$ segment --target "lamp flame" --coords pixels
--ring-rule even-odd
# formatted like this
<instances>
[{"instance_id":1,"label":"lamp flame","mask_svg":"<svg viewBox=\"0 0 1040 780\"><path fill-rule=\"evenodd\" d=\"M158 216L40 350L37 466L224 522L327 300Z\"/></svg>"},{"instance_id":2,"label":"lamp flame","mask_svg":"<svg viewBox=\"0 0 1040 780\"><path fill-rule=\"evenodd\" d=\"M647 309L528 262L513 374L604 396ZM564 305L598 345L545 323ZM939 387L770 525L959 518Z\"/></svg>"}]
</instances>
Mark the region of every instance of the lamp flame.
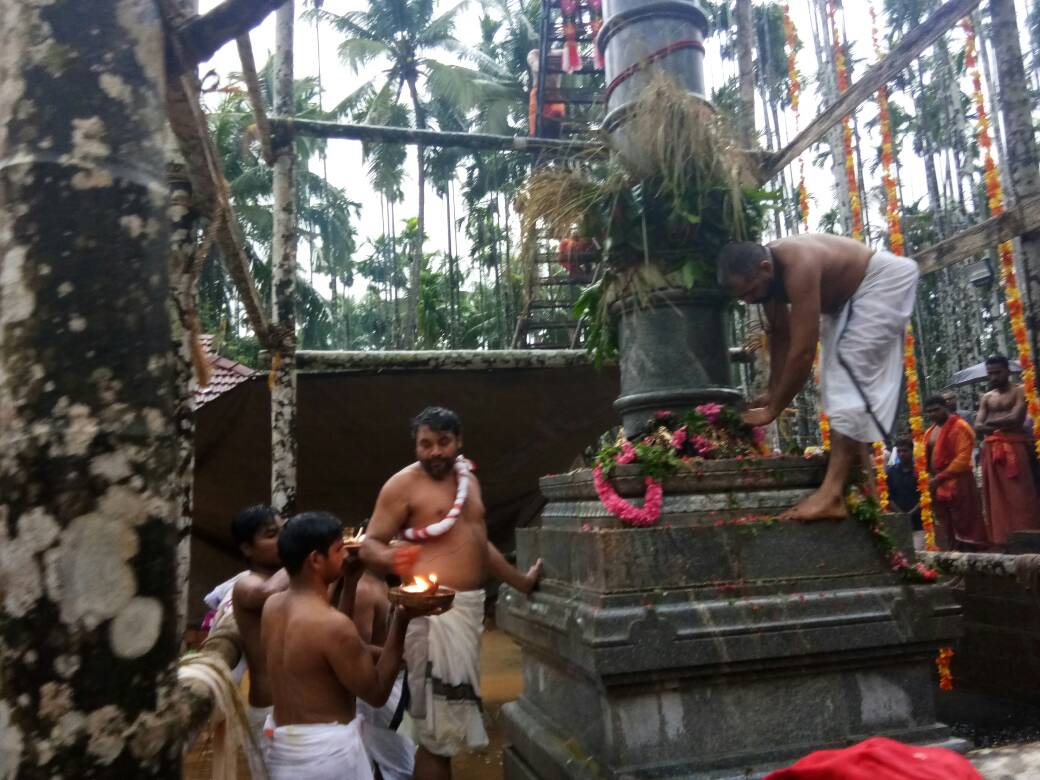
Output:
<instances>
[{"instance_id":1,"label":"lamp flame","mask_svg":"<svg viewBox=\"0 0 1040 780\"><path fill-rule=\"evenodd\" d=\"M437 578L435 574L430 574L428 580L420 576L413 576L413 583L401 588L402 591L412 593L432 593L436 591L438 587L437 582Z\"/></svg>"}]
</instances>

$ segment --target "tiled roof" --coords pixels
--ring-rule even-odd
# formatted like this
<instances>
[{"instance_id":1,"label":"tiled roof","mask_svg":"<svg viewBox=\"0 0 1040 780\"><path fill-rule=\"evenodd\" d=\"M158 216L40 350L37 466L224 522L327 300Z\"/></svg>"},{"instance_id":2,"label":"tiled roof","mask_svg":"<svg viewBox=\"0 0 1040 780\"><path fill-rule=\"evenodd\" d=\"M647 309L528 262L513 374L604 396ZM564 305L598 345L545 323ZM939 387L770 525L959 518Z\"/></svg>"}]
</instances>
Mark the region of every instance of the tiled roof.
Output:
<instances>
[{"instance_id":1,"label":"tiled roof","mask_svg":"<svg viewBox=\"0 0 1040 780\"><path fill-rule=\"evenodd\" d=\"M200 342L207 357L211 371L210 383L205 387L198 387L193 379L194 401L196 410L228 391L239 384L256 375L256 371L236 361L221 356L213 351L213 335L203 333L200 337Z\"/></svg>"}]
</instances>

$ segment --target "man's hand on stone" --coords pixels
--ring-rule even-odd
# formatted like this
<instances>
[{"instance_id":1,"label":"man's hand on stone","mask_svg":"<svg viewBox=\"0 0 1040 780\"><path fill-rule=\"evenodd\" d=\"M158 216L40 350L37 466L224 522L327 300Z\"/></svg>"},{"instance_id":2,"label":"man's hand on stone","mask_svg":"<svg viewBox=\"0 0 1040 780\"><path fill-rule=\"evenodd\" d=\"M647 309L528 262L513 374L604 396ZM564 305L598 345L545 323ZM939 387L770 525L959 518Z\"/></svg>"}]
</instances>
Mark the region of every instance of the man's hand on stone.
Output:
<instances>
[{"instance_id":1,"label":"man's hand on stone","mask_svg":"<svg viewBox=\"0 0 1040 780\"><path fill-rule=\"evenodd\" d=\"M413 570L420 553L420 548L418 545L406 543L394 544L391 549L392 559L392 566L394 574L402 578L410 578L413 574Z\"/></svg>"},{"instance_id":2,"label":"man's hand on stone","mask_svg":"<svg viewBox=\"0 0 1040 780\"><path fill-rule=\"evenodd\" d=\"M524 582L520 590L527 596L537 587L543 565L543 561L540 557L530 568L524 577Z\"/></svg>"},{"instance_id":3,"label":"man's hand on stone","mask_svg":"<svg viewBox=\"0 0 1040 780\"><path fill-rule=\"evenodd\" d=\"M776 416L768 407L756 407L744 411L741 416L743 422L752 427L761 427L773 422Z\"/></svg>"}]
</instances>

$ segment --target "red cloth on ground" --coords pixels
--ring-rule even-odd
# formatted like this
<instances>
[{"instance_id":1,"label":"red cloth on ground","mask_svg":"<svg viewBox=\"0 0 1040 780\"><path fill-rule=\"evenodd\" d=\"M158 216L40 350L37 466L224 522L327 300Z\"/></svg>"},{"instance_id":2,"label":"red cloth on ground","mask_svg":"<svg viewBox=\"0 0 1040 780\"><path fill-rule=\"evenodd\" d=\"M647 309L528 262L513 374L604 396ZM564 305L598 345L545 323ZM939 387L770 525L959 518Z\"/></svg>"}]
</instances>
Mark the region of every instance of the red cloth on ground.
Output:
<instances>
[{"instance_id":1,"label":"red cloth on ground","mask_svg":"<svg viewBox=\"0 0 1040 780\"><path fill-rule=\"evenodd\" d=\"M1040 503L1034 478L1030 464L1028 448L1030 440L1024 433L1000 431L985 437L981 458L983 478L983 497L993 543L1000 545L1006 544L1011 533L1015 531L1040 528Z\"/></svg>"},{"instance_id":2,"label":"red cloth on ground","mask_svg":"<svg viewBox=\"0 0 1040 780\"><path fill-rule=\"evenodd\" d=\"M979 493L971 463L975 437L972 427L958 415L952 414L942 426L931 452L930 472L939 479L933 494L937 541L940 549L972 549L989 545L989 534L981 509ZM932 425L926 433L926 441L930 440L936 426Z\"/></svg>"},{"instance_id":3,"label":"red cloth on ground","mask_svg":"<svg viewBox=\"0 0 1040 780\"><path fill-rule=\"evenodd\" d=\"M966 758L948 749L908 745L882 737L874 737L845 749L816 751L801 759L792 766L767 775L765 780L982 780L982 777Z\"/></svg>"}]
</instances>

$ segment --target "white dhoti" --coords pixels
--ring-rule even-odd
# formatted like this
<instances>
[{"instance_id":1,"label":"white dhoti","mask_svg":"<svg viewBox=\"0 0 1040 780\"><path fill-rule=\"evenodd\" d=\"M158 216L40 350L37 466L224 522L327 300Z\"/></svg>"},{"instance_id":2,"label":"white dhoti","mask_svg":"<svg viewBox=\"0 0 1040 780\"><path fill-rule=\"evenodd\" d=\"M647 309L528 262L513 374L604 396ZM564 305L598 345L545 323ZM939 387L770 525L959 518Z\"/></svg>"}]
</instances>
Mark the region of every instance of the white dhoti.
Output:
<instances>
[{"instance_id":1,"label":"white dhoti","mask_svg":"<svg viewBox=\"0 0 1040 780\"><path fill-rule=\"evenodd\" d=\"M915 261L880 250L869 260L864 279L851 298L836 315L824 315L821 319L820 381L822 406L829 418L832 429L859 442L880 441L891 433L895 423L903 372L903 347L906 327L913 310L919 273Z\"/></svg>"},{"instance_id":2,"label":"white dhoti","mask_svg":"<svg viewBox=\"0 0 1040 780\"><path fill-rule=\"evenodd\" d=\"M479 667L480 641L483 625L485 596L483 590L457 593L451 609L444 614L416 619L411 622L405 640L404 658L407 668L410 693L409 713L415 722L413 726L415 741L429 752L441 756L453 756L464 747L476 748L488 745L488 737L484 724L480 698Z\"/></svg>"},{"instance_id":3,"label":"white dhoti","mask_svg":"<svg viewBox=\"0 0 1040 780\"><path fill-rule=\"evenodd\" d=\"M270 780L374 780L371 761L363 740L363 719L356 718L348 724L297 724L277 727L270 716L265 729L265 759Z\"/></svg>"},{"instance_id":4,"label":"white dhoti","mask_svg":"<svg viewBox=\"0 0 1040 780\"><path fill-rule=\"evenodd\" d=\"M363 737L371 758L378 767L384 780L410 780L413 774L416 745L414 741L397 730L401 725L406 703L405 698L404 675L403 670L396 679L388 701L381 707L375 708L360 699L357 700L357 712L364 720Z\"/></svg>"},{"instance_id":5,"label":"white dhoti","mask_svg":"<svg viewBox=\"0 0 1040 780\"><path fill-rule=\"evenodd\" d=\"M261 707L255 707L251 705L246 705L246 716L249 727L249 735L243 746L252 779L259 780L268 777L265 767L263 756L264 744L264 730L267 719L272 714L273 706Z\"/></svg>"}]
</instances>

